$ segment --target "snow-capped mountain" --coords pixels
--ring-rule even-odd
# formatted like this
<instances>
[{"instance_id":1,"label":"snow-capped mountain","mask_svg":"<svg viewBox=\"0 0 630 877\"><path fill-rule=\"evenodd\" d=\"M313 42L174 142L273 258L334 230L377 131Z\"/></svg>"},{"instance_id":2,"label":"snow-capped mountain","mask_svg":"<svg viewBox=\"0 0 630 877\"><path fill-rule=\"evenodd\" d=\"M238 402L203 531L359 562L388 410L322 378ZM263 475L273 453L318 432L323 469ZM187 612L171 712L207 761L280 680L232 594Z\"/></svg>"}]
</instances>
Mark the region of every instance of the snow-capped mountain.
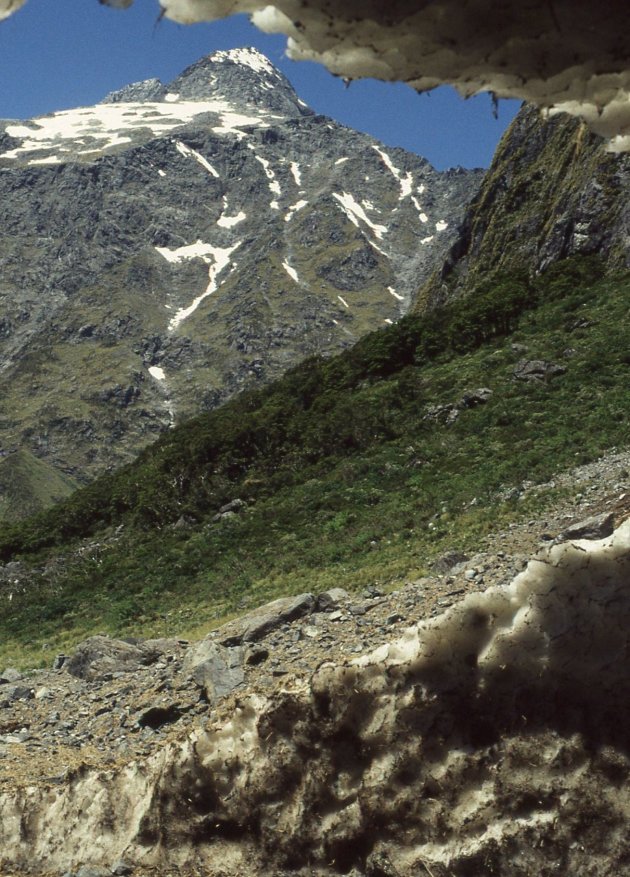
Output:
<instances>
[{"instance_id":1,"label":"snow-capped mountain","mask_svg":"<svg viewBox=\"0 0 630 877\"><path fill-rule=\"evenodd\" d=\"M369 331L392 323L409 308L416 292L451 244L466 205L478 187L482 174L458 169L439 174L423 158L383 144L314 113L298 97L287 79L256 49L218 52L196 63L168 85L150 79L110 94L102 103L29 120L0 122L0 449L26 448L66 471L86 477L130 457L167 425L210 407L248 385L272 378L308 354L331 354Z\"/></svg>"}]
</instances>

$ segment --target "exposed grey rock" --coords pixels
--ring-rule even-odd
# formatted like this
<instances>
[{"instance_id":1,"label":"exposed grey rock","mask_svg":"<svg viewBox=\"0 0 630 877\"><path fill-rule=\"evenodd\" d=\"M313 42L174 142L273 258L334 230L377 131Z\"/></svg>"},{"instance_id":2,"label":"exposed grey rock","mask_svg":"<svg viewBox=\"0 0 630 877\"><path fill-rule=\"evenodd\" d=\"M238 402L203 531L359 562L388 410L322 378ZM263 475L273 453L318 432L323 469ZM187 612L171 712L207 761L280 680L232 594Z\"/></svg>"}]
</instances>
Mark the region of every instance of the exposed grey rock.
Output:
<instances>
[{"instance_id":1,"label":"exposed grey rock","mask_svg":"<svg viewBox=\"0 0 630 877\"><path fill-rule=\"evenodd\" d=\"M70 674L80 679L93 680L108 674L130 672L154 662L159 655L159 651L153 648L129 643L122 640L118 640L105 636L94 636L80 644L73 655L63 664L63 668Z\"/></svg>"},{"instance_id":2,"label":"exposed grey rock","mask_svg":"<svg viewBox=\"0 0 630 877\"><path fill-rule=\"evenodd\" d=\"M465 553L458 551L449 551L435 560L432 564L432 568L435 573L439 575L446 574L459 564L465 563L469 558Z\"/></svg>"},{"instance_id":3,"label":"exposed grey rock","mask_svg":"<svg viewBox=\"0 0 630 877\"><path fill-rule=\"evenodd\" d=\"M0 689L0 702L9 703L19 700L29 700L34 698L34 690L24 685L11 684L7 684Z\"/></svg>"},{"instance_id":4,"label":"exposed grey rock","mask_svg":"<svg viewBox=\"0 0 630 877\"><path fill-rule=\"evenodd\" d=\"M543 360L520 360L516 365L513 372L515 379L526 381L545 381L550 378L566 373L566 367L562 366Z\"/></svg>"},{"instance_id":5,"label":"exposed grey rock","mask_svg":"<svg viewBox=\"0 0 630 877\"><path fill-rule=\"evenodd\" d=\"M111 874L115 877L126 877L134 871L133 865L122 859L114 863L111 870Z\"/></svg>"},{"instance_id":6,"label":"exposed grey rock","mask_svg":"<svg viewBox=\"0 0 630 877\"><path fill-rule=\"evenodd\" d=\"M466 391L458 403L460 408L472 408L485 403L490 399L493 394L492 390L488 388L479 388L474 390Z\"/></svg>"},{"instance_id":7,"label":"exposed grey rock","mask_svg":"<svg viewBox=\"0 0 630 877\"><path fill-rule=\"evenodd\" d=\"M226 646L231 646L258 641L265 638L269 633L286 624L309 614L315 610L316 600L314 594L306 593L293 597L281 598L271 602L248 614L242 618L225 626L225 632L220 642Z\"/></svg>"},{"instance_id":8,"label":"exposed grey rock","mask_svg":"<svg viewBox=\"0 0 630 877\"><path fill-rule=\"evenodd\" d=\"M158 78L152 78L128 85L119 90L111 92L103 99L103 103L133 102L144 101L162 101L168 90Z\"/></svg>"},{"instance_id":9,"label":"exposed grey rock","mask_svg":"<svg viewBox=\"0 0 630 877\"><path fill-rule=\"evenodd\" d=\"M235 499L221 506L219 510L219 514L223 515L229 512L239 512L245 509L247 505L246 502L239 498L235 498Z\"/></svg>"},{"instance_id":10,"label":"exposed grey rock","mask_svg":"<svg viewBox=\"0 0 630 877\"><path fill-rule=\"evenodd\" d=\"M449 403L441 405L431 406L427 408L423 419L446 423L447 424L453 423L460 416L460 406L456 403Z\"/></svg>"},{"instance_id":11,"label":"exposed grey rock","mask_svg":"<svg viewBox=\"0 0 630 877\"><path fill-rule=\"evenodd\" d=\"M110 877L111 873L108 869L100 867L88 866L82 866L76 872L75 877Z\"/></svg>"},{"instance_id":12,"label":"exposed grey rock","mask_svg":"<svg viewBox=\"0 0 630 877\"><path fill-rule=\"evenodd\" d=\"M244 656L244 663L248 666L257 666L261 664L269 658L269 653L268 649L257 646L251 646L246 649Z\"/></svg>"},{"instance_id":13,"label":"exposed grey rock","mask_svg":"<svg viewBox=\"0 0 630 877\"><path fill-rule=\"evenodd\" d=\"M244 653L240 647L227 648L208 640L204 640L189 651L184 662L183 671L190 674L197 685L202 688L208 701L213 702L217 699L225 696L244 682L245 676L243 668Z\"/></svg>"},{"instance_id":14,"label":"exposed grey rock","mask_svg":"<svg viewBox=\"0 0 630 877\"><path fill-rule=\"evenodd\" d=\"M166 705L158 705L150 707L142 712L137 721L138 726L142 728L148 728L156 730L165 725L171 724L179 720L184 712L178 704L168 704Z\"/></svg>"},{"instance_id":15,"label":"exposed grey rock","mask_svg":"<svg viewBox=\"0 0 630 877\"><path fill-rule=\"evenodd\" d=\"M342 588L332 588L318 595L316 607L317 611L331 611L336 608L340 604L351 598L348 592Z\"/></svg>"},{"instance_id":16,"label":"exposed grey rock","mask_svg":"<svg viewBox=\"0 0 630 877\"><path fill-rule=\"evenodd\" d=\"M20 681L22 678L22 674L17 669L13 668L6 668L0 675L0 684L14 683Z\"/></svg>"},{"instance_id":17,"label":"exposed grey rock","mask_svg":"<svg viewBox=\"0 0 630 877\"><path fill-rule=\"evenodd\" d=\"M194 526L195 522L192 518L188 516L183 515L178 518L176 522L172 525L174 530L183 530L190 529Z\"/></svg>"},{"instance_id":18,"label":"exposed grey rock","mask_svg":"<svg viewBox=\"0 0 630 877\"><path fill-rule=\"evenodd\" d=\"M604 513L593 516L572 525L561 532L557 537L558 541L565 541L579 539L590 539L595 540L607 537L612 534L614 527L614 513Z\"/></svg>"}]
</instances>

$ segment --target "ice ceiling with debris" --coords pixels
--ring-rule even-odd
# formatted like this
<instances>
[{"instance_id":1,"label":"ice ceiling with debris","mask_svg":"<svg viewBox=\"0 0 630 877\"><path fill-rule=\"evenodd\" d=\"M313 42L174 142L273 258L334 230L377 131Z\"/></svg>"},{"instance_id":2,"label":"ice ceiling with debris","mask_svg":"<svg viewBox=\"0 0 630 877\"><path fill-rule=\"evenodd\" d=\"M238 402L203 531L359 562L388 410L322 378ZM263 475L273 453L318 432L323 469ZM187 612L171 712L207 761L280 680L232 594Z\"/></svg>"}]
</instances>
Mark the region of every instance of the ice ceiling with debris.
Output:
<instances>
[{"instance_id":1,"label":"ice ceiling with debris","mask_svg":"<svg viewBox=\"0 0 630 877\"><path fill-rule=\"evenodd\" d=\"M222 18L238 13L247 13L262 31L288 35L288 54L292 59L319 61L335 74L350 79L365 77L403 81L422 92L447 82L465 96L488 90L498 97L520 98L554 112L565 111L584 118L595 132L609 139L612 151L630 151L630 38L626 4L605 0L595 4L587 0L413 0L347 0L343 4L326 0L277 0L272 6L261 0L159 0L157 12L177 22L191 23ZM0 0L0 18L7 17L22 6L26 0ZM127 8L134 0L100 0L113 7Z\"/></svg>"}]
</instances>

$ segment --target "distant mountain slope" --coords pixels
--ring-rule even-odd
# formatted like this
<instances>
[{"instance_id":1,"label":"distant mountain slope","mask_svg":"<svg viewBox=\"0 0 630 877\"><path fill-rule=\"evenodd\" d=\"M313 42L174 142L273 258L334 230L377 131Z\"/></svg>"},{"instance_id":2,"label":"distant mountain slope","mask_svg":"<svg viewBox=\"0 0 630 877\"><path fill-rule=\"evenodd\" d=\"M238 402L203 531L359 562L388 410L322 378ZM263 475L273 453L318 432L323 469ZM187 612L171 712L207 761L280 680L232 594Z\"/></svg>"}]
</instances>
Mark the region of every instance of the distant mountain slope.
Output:
<instances>
[{"instance_id":1,"label":"distant mountain slope","mask_svg":"<svg viewBox=\"0 0 630 877\"><path fill-rule=\"evenodd\" d=\"M439 174L420 157L384 146L313 112L297 96L285 77L254 49L217 53L196 63L166 87L156 80L135 84L108 96L104 103L24 122L0 122L0 447L20 446L83 480L129 459L171 424L214 406L245 387L270 380L307 355L338 351L373 329L398 319L409 307L420 280L440 263L482 175L459 169Z\"/></svg>"},{"instance_id":2,"label":"distant mountain slope","mask_svg":"<svg viewBox=\"0 0 630 877\"><path fill-rule=\"evenodd\" d=\"M563 114L545 119L537 108L525 105L502 138L490 168L445 262L435 273L418 298L417 305L420 310L481 286L496 272L507 270L532 274L543 271L553 263L576 254L599 254L614 268L630 265L630 155L606 153L605 141L590 132L584 123Z\"/></svg>"},{"instance_id":3,"label":"distant mountain slope","mask_svg":"<svg viewBox=\"0 0 630 877\"><path fill-rule=\"evenodd\" d=\"M18 450L0 459L0 519L14 520L36 514L56 502L69 496L77 487L76 481L62 474L46 463L24 450Z\"/></svg>"}]
</instances>

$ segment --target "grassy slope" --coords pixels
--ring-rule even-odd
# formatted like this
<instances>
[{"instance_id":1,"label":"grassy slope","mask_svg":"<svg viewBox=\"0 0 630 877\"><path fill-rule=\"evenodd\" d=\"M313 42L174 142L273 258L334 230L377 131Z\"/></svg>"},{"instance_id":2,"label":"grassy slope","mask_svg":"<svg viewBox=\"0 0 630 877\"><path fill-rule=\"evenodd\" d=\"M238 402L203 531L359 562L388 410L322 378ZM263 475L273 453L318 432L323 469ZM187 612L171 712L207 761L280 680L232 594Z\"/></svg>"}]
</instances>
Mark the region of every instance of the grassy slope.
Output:
<instances>
[{"instance_id":1,"label":"grassy slope","mask_svg":"<svg viewBox=\"0 0 630 877\"><path fill-rule=\"evenodd\" d=\"M206 628L219 618L282 593L392 581L422 573L431 557L453 547L473 548L483 533L533 509L507 495L525 480L544 483L558 470L594 458L610 446L627 443L629 407L627 336L629 274L603 278L597 261L577 259L556 267L533 284L518 277L498 277L482 294L424 318L406 318L391 329L368 335L354 349L330 360L310 360L265 390L239 397L215 412L186 423L143 453L137 463L94 483L39 518L0 531L0 556L5 560L19 557L34 568L24 592L0 606L1 655L7 660L49 660L44 641L59 649L97 629L117 633L178 633ZM510 347L515 342L527 346L527 358L552 360L566 367L566 373L543 384L514 381L513 369L521 354ZM458 401L466 389L487 386L494 392L488 404L463 411L452 425L426 416L433 406ZM213 522L217 507L236 496L248 500L248 510L227 520Z\"/></svg>"},{"instance_id":2,"label":"grassy slope","mask_svg":"<svg viewBox=\"0 0 630 877\"><path fill-rule=\"evenodd\" d=\"M76 482L53 468L27 451L19 450L0 460L0 519L11 519L22 518L36 514L51 505L71 495L77 487Z\"/></svg>"}]
</instances>

